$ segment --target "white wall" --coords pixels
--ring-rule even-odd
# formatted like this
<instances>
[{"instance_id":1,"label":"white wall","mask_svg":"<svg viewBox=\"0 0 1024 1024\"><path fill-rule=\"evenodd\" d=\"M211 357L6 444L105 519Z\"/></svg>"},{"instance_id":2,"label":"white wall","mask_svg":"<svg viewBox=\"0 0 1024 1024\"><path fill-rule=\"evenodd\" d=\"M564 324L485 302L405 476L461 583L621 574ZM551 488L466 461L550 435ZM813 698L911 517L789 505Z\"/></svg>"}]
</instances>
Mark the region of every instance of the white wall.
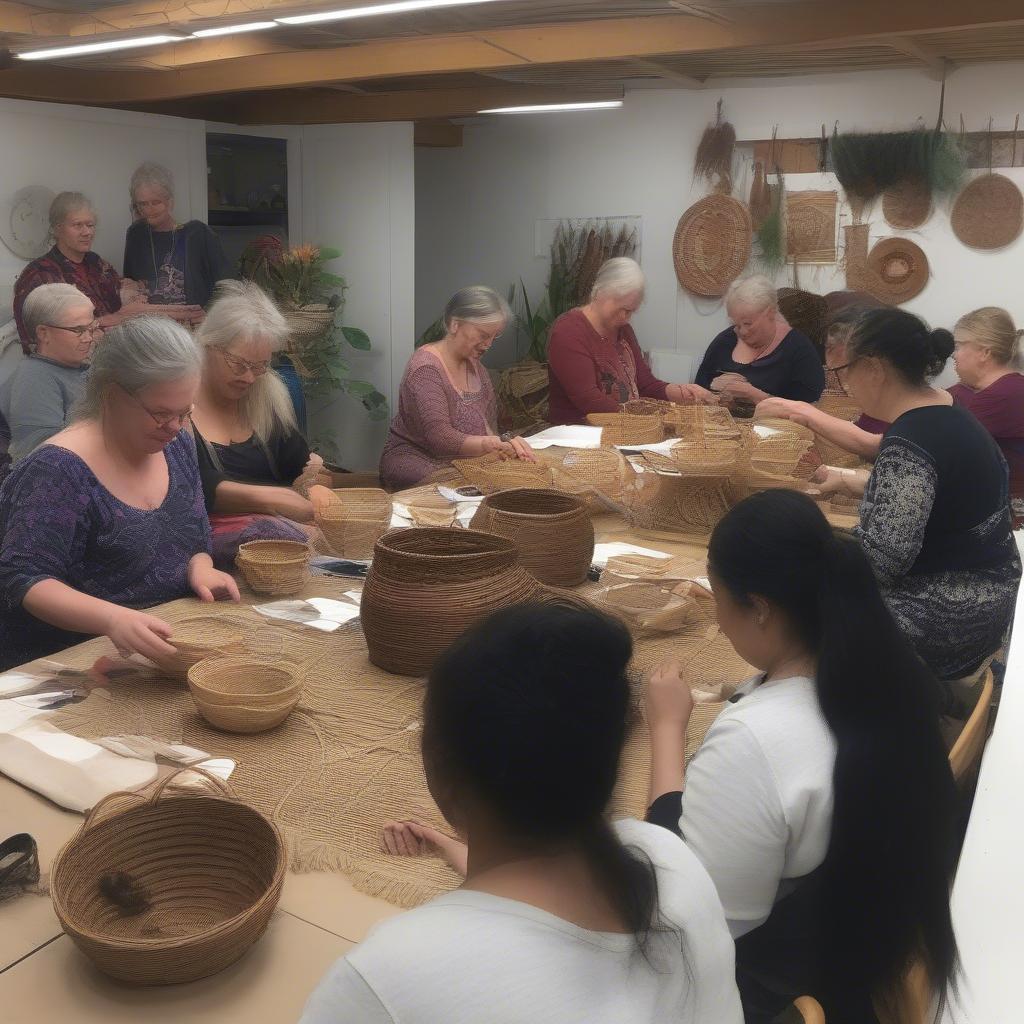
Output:
<instances>
[{"instance_id":1,"label":"white wall","mask_svg":"<svg viewBox=\"0 0 1024 1024\"><path fill-rule=\"evenodd\" d=\"M842 130L894 130L936 122L940 84L915 70L738 82L698 91L631 91L622 109L589 113L495 117L466 125L462 149L416 150L416 328L423 330L457 286L480 281L503 291L522 275L532 297L540 295L548 261L534 252L534 226L537 219L635 215L643 217L642 262L649 281L646 303L633 320L644 349L672 349L693 356L695 366L709 339L727 324L720 300L701 300L679 289L672 266L671 243L678 217L705 192L691 183L694 152L704 126L712 120L719 97L739 139L768 138L777 124L780 137L815 137L838 121ZM1024 272L1024 239L997 253L973 252L957 241L949 229L948 208L939 208L918 232L899 232L884 223L878 203L871 213L872 239L901 233L917 240L929 258L933 277L921 295L906 306L937 325L950 325L961 314L980 305L1004 305L1024 326L1024 297L1017 283ZM1021 63L962 67L947 76L945 121L958 126L961 113L971 131L983 129L992 115L998 128L1010 128L1024 100ZM838 266L800 269L800 286L822 293L845 286L845 274ZM822 187L818 175L788 175L787 189ZM512 361L511 344L504 338L494 352L494 363ZM741 173L735 193L745 199L750 178ZM1024 188L1024 168L1006 172ZM777 283L792 284L791 272L783 272ZM843 223L850 223L848 207L842 206Z\"/></svg>"},{"instance_id":2,"label":"white wall","mask_svg":"<svg viewBox=\"0 0 1024 1024\"><path fill-rule=\"evenodd\" d=\"M0 165L1 199L7 200L19 189L29 185L43 185L55 191L82 191L92 199L100 216L94 249L120 272L122 268L125 232L130 223L128 190L130 174L142 160L158 160L174 173L176 185L176 213L180 220L207 217L205 122L103 109L0 99ZM26 264L0 243L0 316L9 311L13 284Z\"/></svg>"}]
</instances>

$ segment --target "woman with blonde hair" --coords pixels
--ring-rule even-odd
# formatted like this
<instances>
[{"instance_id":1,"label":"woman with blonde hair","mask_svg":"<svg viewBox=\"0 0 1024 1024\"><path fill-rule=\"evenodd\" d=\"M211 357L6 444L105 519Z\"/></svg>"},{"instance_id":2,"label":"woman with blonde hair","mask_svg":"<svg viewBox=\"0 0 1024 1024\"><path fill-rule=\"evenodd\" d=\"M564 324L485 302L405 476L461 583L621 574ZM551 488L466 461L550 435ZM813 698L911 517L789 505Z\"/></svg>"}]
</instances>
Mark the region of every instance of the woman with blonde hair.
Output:
<instances>
[{"instance_id":1,"label":"woman with blonde hair","mask_svg":"<svg viewBox=\"0 0 1024 1024\"><path fill-rule=\"evenodd\" d=\"M296 424L294 411L286 386L270 365L273 354L284 347L288 334L287 321L261 287L251 282L224 281L219 284L216 296L195 336L204 351L203 379L192 416L192 426L214 539L214 557L217 564L229 564L241 542L272 538L305 540L308 534L297 525L313 520L312 503L294 488L296 482L315 476L323 461L312 453Z\"/></svg>"},{"instance_id":2,"label":"woman with blonde hair","mask_svg":"<svg viewBox=\"0 0 1024 1024\"><path fill-rule=\"evenodd\" d=\"M549 418L553 424L582 423L588 413L617 411L623 403L642 397L679 403L712 403L718 401L710 392L693 384L667 383L656 378L644 358L630 320L644 300L646 284L644 272L636 261L627 257L616 257L605 262L598 271L587 303L560 316L552 326L548 348L549 382Z\"/></svg>"}]
</instances>

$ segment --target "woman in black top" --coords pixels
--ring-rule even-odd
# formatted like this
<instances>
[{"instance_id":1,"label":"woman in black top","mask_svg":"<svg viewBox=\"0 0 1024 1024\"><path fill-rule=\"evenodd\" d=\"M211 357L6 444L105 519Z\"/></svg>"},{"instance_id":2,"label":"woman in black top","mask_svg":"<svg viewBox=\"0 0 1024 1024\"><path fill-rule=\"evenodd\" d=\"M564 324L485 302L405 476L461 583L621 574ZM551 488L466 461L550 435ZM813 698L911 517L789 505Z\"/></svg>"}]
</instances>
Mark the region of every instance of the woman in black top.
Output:
<instances>
[{"instance_id":1,"label":"woman in black top","mask_svg":"<svg viewBox=\"0 0 1024 1024\"><path fill-rule=\"evenodd\" d=\"M312 454L296 425L292 404L285 385L270 367L271 355L282 347L288 335L287 323L270 298L255 283L229 281L219 284L217 295L195 337L205 349L204 375L191 420L201 475L214 538L215 562L229 564L241 542L270 538L307 540L308 534L300 525L313 521L313 506L299 491L314 481L323 464L319 456Z\"/></svg>"},{"instance_id":2,"label":"woman in black top","mask_svg":"<svg viewBox=\"0 0 1024 1024\"><path fill-rule=\"evenodd\" d=\"M725 295L725 306L733 326L720 333L709 345L695 379L696 385L720 393L722 399L732 405L754 405L768 397L773 396L809 402L816 402L824 389L824 370L814 345L805 335L791 328L779 314L775 288L766 277L757 276L734 281Z\"/></svg>"},{"instance_id":3,"label":"woman in black top","mask_svg":"<svg viewBox=\"0 0 1024 1024\"><path fill-rule=\"evenodd\" d=\"M863 498L856 534L872 566L887 606L922 658L942 681L974 677L1002 644L1009 627L1022 567L1011 531L1007 464L991 436L967 410L946 404L945 396L927 384L954 350L953 336L946 330L930 331L916 316L896 308L869 311L856 323L847 345L846 364L837 368L843 385L867 415L890 423L871 472L822 468L820 476L823 491L840 491Z\"/></svg>"},{"instance_id":4,"label":"woman in black top","mask_svg":"<svg viewBox=\"0 0 1024 1024\"><path fill-rule=\"evenodd\" d=\"M217 282L235 276L216 234L205 224L195 219L179 225L174 218L174 188L172 174L165 168L155 163L144 163L133 174L130 187L133 208L139 218L127 230L124 258L124 277L140 282L147 288L150 303L205 307L211 299Z\"/></svg>"}]
</instances>

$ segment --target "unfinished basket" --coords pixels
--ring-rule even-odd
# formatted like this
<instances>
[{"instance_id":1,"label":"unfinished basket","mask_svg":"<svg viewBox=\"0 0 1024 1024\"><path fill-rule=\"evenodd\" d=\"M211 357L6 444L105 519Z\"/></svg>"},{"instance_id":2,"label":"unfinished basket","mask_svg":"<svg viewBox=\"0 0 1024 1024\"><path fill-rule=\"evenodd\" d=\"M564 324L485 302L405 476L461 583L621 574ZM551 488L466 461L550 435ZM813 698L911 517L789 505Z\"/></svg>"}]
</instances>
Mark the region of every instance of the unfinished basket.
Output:
<instances>
[{"instance_id":1,"label":"unfinished basket","mask_svg":"<svg viewBox=\"0 0 1024 1024\"><path fill-rule=\"evenodd\" d=\"M77 946L104 974L133 985L162 985L190 982L216 974L239 959L263 934L280 897L286 868L286 847L276 826L252 807L237 800L225 784L207 777L218 791L168 790L174 775L160 783L149 797L134 793L116 793L100 802L54 860L49 881L54 908L63 929Z\"/></svg>"},{"instance_id":2,"label":"unfinished basket","mask_svg":"<svg viewBox=\"0 0 1024 1024\"><path fill-rule=\"evenodd\" d=\"M591 598L599 606L621 619L635 632L647 633L674 632L692 622L710 622L714 620L713 595L694 583L684 583L673 589L667 589L653 583L636 582L614 585L601 590Z\"/></svg>"},{"instance_id":3,"label":"unfinished basket","mask_svg":"<svg viewBox=\"0 0 1024 1024\"><path fill-rule=\"evenodd\" d=\"M308 564L312 553L309 545L298 541L274 540L255 540L240 545L236 559L236 563L249 587L255 592L276 595L289 595L301 591L308 578Z\"/></svg>"},{"instance_id":4,"label":"unfinished basket","mask_svg":"<svg viewBox=\"0 0 1024 1024\"><path fill-rule=\"evenodd\" d=\"M552 485L555 489L582 497L592 510L604 509L606 500L618 502L636 475L625 456L615 448L581 449L553 447L536 453L539 461L548 467L552 476Z\"/></svg>"},{"instance_id":5,"label":"unfinished basket","mask_svg":"<svg viewBox=\"0 0 1024 1024\"><path fill-rule=\"evenodd\" d=\"M514 488L527 487L546 488L551 486L550 470L540 464L505 458L499 453L494 452L474 459L453 459L453 466L461 475L464 482L479 488L484 494Z\"/></svg>"},{"instance_id":6,"label":"unfinished basket","mask_svg":"<svg viewBox=\"0 0 1024 1024\"><path fill-rule=\"evenodd\" d=\"M388 672L419 677L427 673L436 659L474 621L500 608L536 597L542 585L520 565L516 545L508 539L472 530L457 530L416 527L388 532L378 541L362 593L360 616L371 662Z\"/></svg>"},{"instance_id":7,"label":"unfinished basket","mask_svg":"<svg viewBox=\"0 0 1024 1024\"><path fill-rule=\"evenodd\" d=\"M586 416L588 424L602 428L601 445L606 446L650 444L664 440L665 432L661 415L635 415L623 412L615 413L591 413Z\"/></svg>"},{"instance_id":8,"label":"unfinished basket","mask_svg":"<svg viewBox=\"0 0 1024 1024\"><path fill-rule=\"evenodd\" d=\"M333 491L334 500L317 513L316 521L332 554L345 558L366 559L372 556L373 547L379 537L390 528L392 512L392 499L385 491L375 488L342 488Z\"/></svg>"},{"instance_id":9,"label":"unfinished basket","mask_svg":"<svg viewBox=\"0 0 1024 1024\"><path fill-rule=\"evenodd\" d=\"M675 470L686 476L712 478L717 476L728 477L733 472L743 455L743 445L737 440L729 440L713 438L706 438L698 440L680 440L671 449L670 458Z\"/></svg>"},{"instance_id":10,"label":"unfinished basket","mask_svg":"<svg viewBox=\"0 0 1024 1024\"><path fill-rule=\"evenodd\" d=\"M816 404L819 409L831 416L851 422L856 420L861 416L861 411L856 401L851 397L845 394L839 394L831 392L824 392Z\"/></svg>"},{"instance_id":11,"label":"unfinished basket","mask_svg":"<svg viewBox=\"0 0 1024 1024\"><path fill-rule=\"evenodd\" d=\"M577 586L586 580L594 552L594 530L586 505L580 498L555 490L517 489L498 493L483 499L470 524L471 528L506 538L514 542L519 550L521 565L542 583L562 587Z\"/></svg>"},{"instance_id":12,"label":"unfinished basket","mask_svg":"<svg viewBox=\"0 0 1024 1024\"><path fill-rule=\"evenodd\" d=\"M304 681L295 668L281 664L273 665L253 659L231 658L215 658L198 663L188 672L188 684L197 707L204 718L217 728L236 733L254 733L266 731L279 725L286 719L301 697Z\"/></svg>"},{"instance_id":13,"label":"unfinished basket","mask_svg":"<svg viewBox=\"0 0 1024 1024\"><path fill-rule=\"evenodd\" d=\"M643 530L676 533L704 537L711 532L730 507L728 477L716 476L708 478L677 475L651 475L655 483L628 512L628 518L635 528Z\"/></svg>"},{"instance_id":14,"label":"unfinished basket","mask_svg":"<svg viewBox=\"0 0 1024 1024\"><path fill-rule=\"evenodd\" d=\"M155 664L167 675L184 681L190 668L204 659L214 656L245 653L246 645L246 635L250 631L243 619L228 616L190 616L172 624L173 631L168 641L176 650L176 654L164 658L154 659Z\"/></svg>"}]
</instances>

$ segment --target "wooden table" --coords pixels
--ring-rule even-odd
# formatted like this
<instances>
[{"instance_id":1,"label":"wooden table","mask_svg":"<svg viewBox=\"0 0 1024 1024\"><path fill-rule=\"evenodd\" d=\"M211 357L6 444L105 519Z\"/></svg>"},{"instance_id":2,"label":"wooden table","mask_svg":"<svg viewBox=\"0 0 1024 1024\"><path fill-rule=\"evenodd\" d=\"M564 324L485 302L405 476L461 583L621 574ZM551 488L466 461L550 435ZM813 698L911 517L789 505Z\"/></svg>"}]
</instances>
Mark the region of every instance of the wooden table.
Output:
<instances>
[{"instance_id":1,"label":"wooden table","mask_svg":"<svg viewBox=\"0 0 1024 1024\"><path fill-rule=\"evenodd\" d=\"M48 897L25 895L0 905L0 1020L7 1024L146 1024L259 1024L297 1020L307 997L331 963L364 938L374 923L401 912L398 908L359 892L341 874L289 872L278 910L265 937L235 965L213 977L189 985L134 989L112 982L99 973L62 932ZM82 816L64 810L0 775L0 837L23 831L32 834L38 842L42 870L47 873L53 856L81 824ZM631 532L617 516L595 517L595 530L600 541L622 540L674 554L698 556L707 550L698 540L665 540Z\"/></svg>"}]
</instances>

